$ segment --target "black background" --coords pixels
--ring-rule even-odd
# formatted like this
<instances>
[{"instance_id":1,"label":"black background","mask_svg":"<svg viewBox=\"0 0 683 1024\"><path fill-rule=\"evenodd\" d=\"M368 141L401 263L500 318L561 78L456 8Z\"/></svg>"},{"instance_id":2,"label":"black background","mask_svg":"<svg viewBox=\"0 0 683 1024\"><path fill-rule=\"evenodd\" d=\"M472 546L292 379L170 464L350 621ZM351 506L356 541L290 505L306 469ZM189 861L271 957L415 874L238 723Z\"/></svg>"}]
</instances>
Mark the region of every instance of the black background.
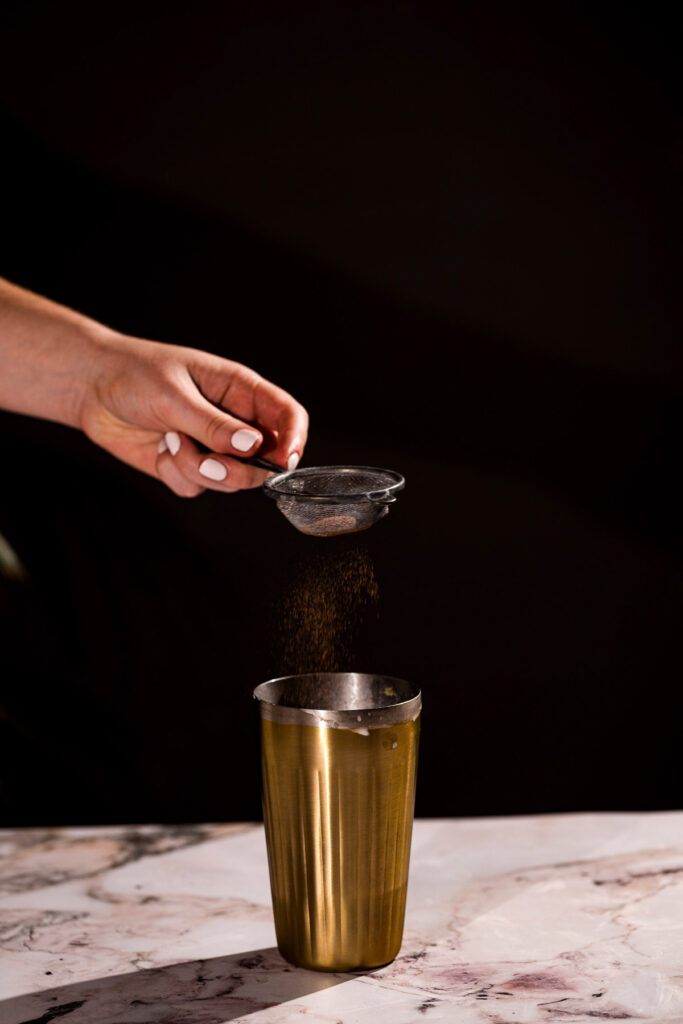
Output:
<instances>
[{"instance_id":1,"label":"black background","mask_svg":"<svg viewBox=\"0 0 683 1024\"><path fill-rule=\"evenodd\" d=\"M27 567L28 581L1 580L0 807L7 824L256 818L260 815L251 688L286 669L276 643L279 605L296 572L331 546L361 546L372 558L380 588L380 617L358 631L352 668L402 676L420 684L426 698L417 813L443 815L672 807L681 805L681 506L678 498L681 360L678 302L681 147L675 27L658 5L331 3L170 5L6 3L2 35L2 212L0 273L131 334L205 348L244 362L297 395L312 414L307 462L387 465L407 475L407 491L386 520L360 537L322 541L299 536L258 492L183 501L60 426L1 414L0 529Z\"/></svg>"}]
</instances>

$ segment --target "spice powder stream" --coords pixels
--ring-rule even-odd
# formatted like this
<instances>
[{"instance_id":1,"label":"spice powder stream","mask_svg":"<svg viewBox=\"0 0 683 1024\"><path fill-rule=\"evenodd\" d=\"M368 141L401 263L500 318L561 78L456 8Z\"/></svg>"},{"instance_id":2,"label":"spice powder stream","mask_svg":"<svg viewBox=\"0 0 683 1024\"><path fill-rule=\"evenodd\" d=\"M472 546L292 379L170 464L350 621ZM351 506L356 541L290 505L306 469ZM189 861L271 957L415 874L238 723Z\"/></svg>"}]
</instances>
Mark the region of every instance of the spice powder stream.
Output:
<instances>
[{"instance_id":1,"label":"spice powder stream","mask_svg":"<svg viewBox=\"0 0 683 1024\"><path fill-rule=\"evenodd\" d=\"M319 554L298 568L288 591L277 607L278 674L286 675L313 672L329 672L349 669L353 656L353 646L356 632L365 620L378 614L379 591L371 559L364 548L355 548L336 554Z\"/></svg>"}]
</instances>

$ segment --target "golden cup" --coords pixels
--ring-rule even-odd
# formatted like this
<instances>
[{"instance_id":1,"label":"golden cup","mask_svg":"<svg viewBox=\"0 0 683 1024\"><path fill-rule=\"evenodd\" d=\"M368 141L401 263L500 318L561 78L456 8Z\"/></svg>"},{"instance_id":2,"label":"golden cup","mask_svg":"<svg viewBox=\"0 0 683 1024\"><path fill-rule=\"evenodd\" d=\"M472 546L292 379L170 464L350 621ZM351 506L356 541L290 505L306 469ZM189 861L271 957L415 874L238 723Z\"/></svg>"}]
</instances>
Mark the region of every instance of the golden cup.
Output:
<instances>
[{"instance_id":1,"label":"golden cup","mask_svg":"<svg viewBox=\"0 0 683 1024\"><path fill-rule=\"evenodd\" d=\"M320 971L346 971L376 968L393 960L401 945L405 911L415 792L421 701L420 691L408 682L389 677L356 673L323 673L270 680L253 691L260 707L263 807L277 943L282 956L295 965Z\"/></svg>"}]
</instances>

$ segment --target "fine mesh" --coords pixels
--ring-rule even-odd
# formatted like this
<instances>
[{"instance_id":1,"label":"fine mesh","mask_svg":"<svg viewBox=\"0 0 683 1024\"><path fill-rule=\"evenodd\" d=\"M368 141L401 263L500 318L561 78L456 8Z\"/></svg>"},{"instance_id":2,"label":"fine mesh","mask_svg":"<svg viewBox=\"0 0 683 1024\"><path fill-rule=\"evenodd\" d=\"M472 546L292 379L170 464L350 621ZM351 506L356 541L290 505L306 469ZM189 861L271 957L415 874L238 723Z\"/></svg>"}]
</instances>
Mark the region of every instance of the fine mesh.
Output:
<instances>
[{"instance_id":1,"label":"fine mesh","mask_svg":"<svg viewBox=\"0 0 683 1024\"><path fill-rule=\"evenodd\" d=\"M367 467L313 467L280 474L266 481L264 487L267 493L276 500L277 506L291 524L304 533L317 536L332 536L366 529L388 513L389 507L395 500L395 493L405 485L401 475L392 471Z\"/></svg>"}]
</instances>

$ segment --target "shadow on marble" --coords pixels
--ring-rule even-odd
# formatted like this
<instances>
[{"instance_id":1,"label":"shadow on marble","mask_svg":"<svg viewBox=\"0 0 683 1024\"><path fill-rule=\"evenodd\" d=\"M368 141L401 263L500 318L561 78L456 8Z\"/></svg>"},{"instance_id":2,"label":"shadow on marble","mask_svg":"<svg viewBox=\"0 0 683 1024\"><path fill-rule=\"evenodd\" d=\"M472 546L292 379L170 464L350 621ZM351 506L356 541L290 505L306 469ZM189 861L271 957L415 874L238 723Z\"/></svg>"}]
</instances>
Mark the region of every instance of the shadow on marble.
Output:
<instances>
[{"instance_id":1,"label":"shadow on marble","mask_svg":"<svg viewBox=\"0 0 683 1024\"><path fill-rule=\"evenodd\" d=\"M49 1024L54 1021L66 1024L214 1024L224 1024L237 1018L295 1000L351 980L355 975L318 973L299 969L288 964L273 947L219 957L173 964L157 968L144 968L128 973L76 982L0 1001L0 1024Z\"/></svg>"}]
</instances>

